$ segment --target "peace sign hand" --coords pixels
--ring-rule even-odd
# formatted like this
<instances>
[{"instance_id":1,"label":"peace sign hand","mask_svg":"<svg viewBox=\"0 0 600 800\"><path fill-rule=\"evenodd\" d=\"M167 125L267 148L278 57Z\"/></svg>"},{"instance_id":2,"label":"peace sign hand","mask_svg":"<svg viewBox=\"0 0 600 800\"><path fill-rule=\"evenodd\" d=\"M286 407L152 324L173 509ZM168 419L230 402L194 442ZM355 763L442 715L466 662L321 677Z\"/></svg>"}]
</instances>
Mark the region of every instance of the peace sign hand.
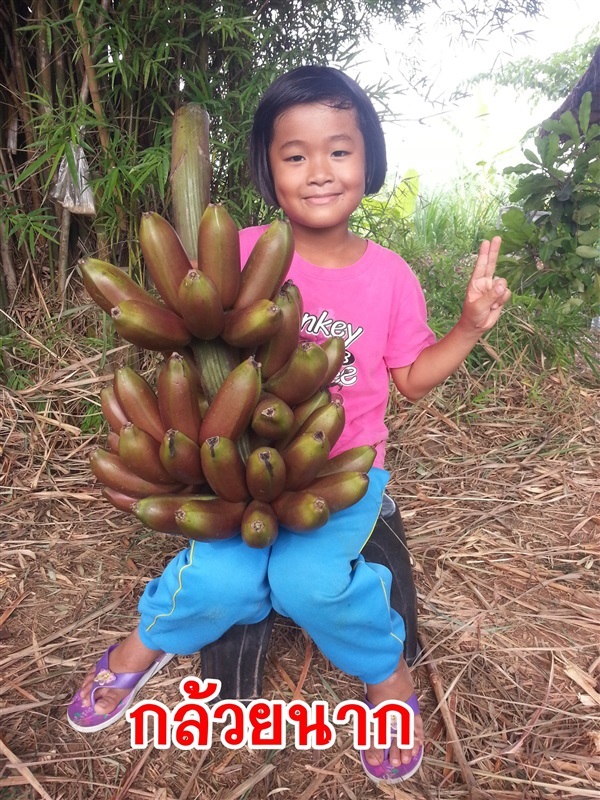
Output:
<instances>
[{"instance_id":1,"label":"peace sign hand","mask_svg":"<svg viewBox=\"0 0 600 800\"><path fill-rule=\"evenodd\" d=\"M463 327L467 327L480 334L492 328L497 322L505 303L509 300L511 293L507 286L506 279L494 277L501 242L501 238L497 236L490 241L484 240L481 245L476 264L467 288L466 295L459 324Z\"/></svg>"}]
</instances>

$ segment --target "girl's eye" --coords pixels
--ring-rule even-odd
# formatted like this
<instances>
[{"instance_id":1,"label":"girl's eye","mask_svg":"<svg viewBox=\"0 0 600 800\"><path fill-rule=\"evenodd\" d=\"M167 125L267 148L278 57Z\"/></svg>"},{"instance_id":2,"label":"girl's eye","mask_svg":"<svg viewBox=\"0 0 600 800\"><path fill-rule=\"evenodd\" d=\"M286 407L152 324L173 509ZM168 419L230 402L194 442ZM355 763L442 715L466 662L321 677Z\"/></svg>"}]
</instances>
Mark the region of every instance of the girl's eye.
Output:
<instances>
[{"instance_id":1,"label":"girl's eye","mask_svg":"<svg viewBox=\"0 0 600 800\"><path fill-rule=\"evenodd\" d=\"M287 161L295 163L301 162L303 160L303 156L299 155L294 155L284 159Z\"/></svg>"},{"instance_id":2,"label":"girl's eye","mask_svg":"<svg viewBox=\"0 0 600 800\"><path fill-rule=\"evenodd\" d=\"M331 154L335 157L341 157L345 156L349 154L348 151L340 150L336 150Z\"/></svg>"}]
</instances>

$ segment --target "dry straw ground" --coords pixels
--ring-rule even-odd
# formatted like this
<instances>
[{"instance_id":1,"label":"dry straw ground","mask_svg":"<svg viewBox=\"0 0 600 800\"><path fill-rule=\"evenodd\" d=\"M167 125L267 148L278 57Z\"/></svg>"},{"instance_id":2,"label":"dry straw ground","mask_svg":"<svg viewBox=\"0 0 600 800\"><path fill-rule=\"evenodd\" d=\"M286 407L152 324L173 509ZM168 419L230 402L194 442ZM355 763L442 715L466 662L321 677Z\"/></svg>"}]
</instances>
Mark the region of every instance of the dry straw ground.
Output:
<instances>
[{"instance_id":1,"label":"dry straw ground","mask_svg":"<svg viewBox=\"0 0 600 800\"><path fill-rule=\"evenodd\" d=\"M394 407L389 463L392 474L390 492L400 504L411 548L420 603L420 627L427 655L413 674L421 697L427 740L423 772L400 789L373 786L363 775L348 732L342 730L333 748L320 751L228 751L217 742L209 751L132 750L127 723L86 738L70 729L65 720L65 705L92 661L136 622L136 601L148 579L156 575L179 544L174 538L145 532L137 522L105 505L92 479L86 457L96 441L82 431L83 414L126 351L122 349L103 357L76 349L72 341L35 334L30 340L30 358L12 366L28 372L35 385L19 391L0 389L1 424L0 691L1 739L0 798L93 800L220 800L400 798L582 799L600 797L600 390L591 383L554 374L536 381L519 374L503 375L502 386L480 386L463 375L415 407ZM361 686L332 667L292 624L277 622L265 672L264 695L269 698L337 701L359 695ZM183 675L201 673L198 658L177 658L144 691L172 706L179 699L178 684Z\"/></svg>"}]
</instances>

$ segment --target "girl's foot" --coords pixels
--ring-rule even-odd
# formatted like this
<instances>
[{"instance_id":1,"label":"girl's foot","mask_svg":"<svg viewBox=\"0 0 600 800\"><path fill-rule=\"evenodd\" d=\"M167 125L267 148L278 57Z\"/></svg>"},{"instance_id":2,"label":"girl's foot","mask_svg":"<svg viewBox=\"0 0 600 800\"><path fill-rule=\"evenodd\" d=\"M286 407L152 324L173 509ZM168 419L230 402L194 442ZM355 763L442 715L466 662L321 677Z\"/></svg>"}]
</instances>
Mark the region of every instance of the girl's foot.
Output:
<instances>
[{"instance_id":1,"label":"girl's foot","mask_svg":"<svg viewBox=\"0 0 600 800\"><path fill-rule=\"evenodd\" d=\"M162 651L149 649L141 642L137 629L110 651L108 664L110 671L116 674L142 672L148 669L153 662L161 655ZM98 714L105 715L110 714L130 691L129 689L107 688L98 688L95 695L94 711ZM85 678L79 692L82 707L90 707L90 693L95 674L93 667Z\"/></svg>"},{"instance_id":2,"label":"girl's foot","mask_svg":"<svg viewBox=\"0 0 600 800\"><path fill-rule=\"evenodd\" d=\"M402 657L396 670L390 677L378 684L367 684L367 700L375 706L382 702L392 700L399 700L406 702L414 693L413 681L407 664L404 658ZM424 738L422 718L420 714L414 714L414 740L412 749L400 749L395 741L389 750L388 759L390 764L394 767L407 764L419 754L424 742ZM387 750L372 747L364 752L364 757L368 764L375 766L382 764Z\"/></svg>"}]
</instances>

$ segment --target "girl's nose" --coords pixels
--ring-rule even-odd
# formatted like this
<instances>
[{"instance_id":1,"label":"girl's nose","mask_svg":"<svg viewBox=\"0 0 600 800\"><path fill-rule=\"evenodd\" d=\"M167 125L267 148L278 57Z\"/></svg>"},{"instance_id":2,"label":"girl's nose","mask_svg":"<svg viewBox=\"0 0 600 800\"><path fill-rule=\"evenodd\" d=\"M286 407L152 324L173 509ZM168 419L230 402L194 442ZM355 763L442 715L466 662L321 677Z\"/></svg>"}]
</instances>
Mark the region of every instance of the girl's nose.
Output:
<instances>
[{"instance_id":1,"label":"girl's nose","mask_svg":"<svg viewBox=\"0 0 600 800\"><path fill-rule=\"evenodd\" d=\"M315 159L311 159L310 168L308 175L308 182L320 185L331 181L333 176L328 159L322 158Z\"/></svg>"}]
</instances>

